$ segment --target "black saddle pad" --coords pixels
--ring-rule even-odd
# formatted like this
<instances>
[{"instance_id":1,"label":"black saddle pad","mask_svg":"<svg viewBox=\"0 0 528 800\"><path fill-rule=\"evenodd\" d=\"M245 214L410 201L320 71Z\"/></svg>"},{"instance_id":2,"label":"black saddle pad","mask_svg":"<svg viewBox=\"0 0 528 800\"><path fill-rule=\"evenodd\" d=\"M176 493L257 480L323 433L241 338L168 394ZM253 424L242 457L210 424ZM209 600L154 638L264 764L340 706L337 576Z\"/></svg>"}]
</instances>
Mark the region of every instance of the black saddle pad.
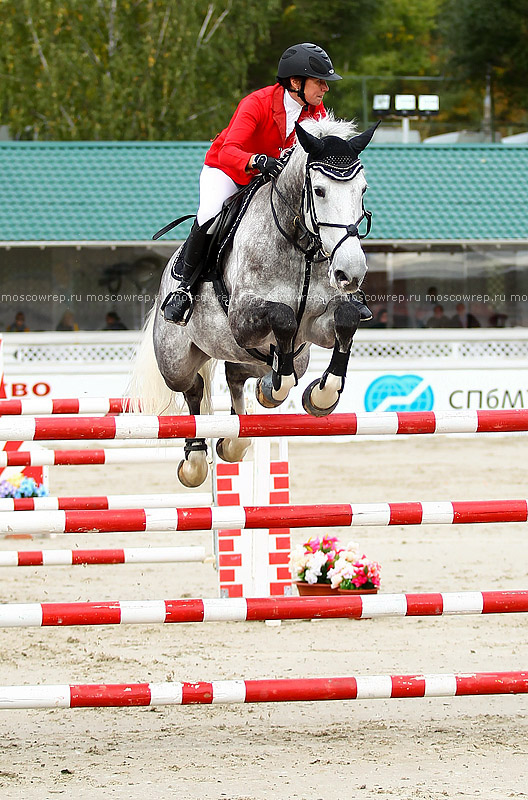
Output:
<instances>
[{"instance_id":1,"label":"black saddle pad","mask_svg":"<svg viewBox=\"0 0 528 800\"><path fill-rule=\"evenodd\" d=\"M266 182L264 176L258 176L247 185L243 187L223 204L216 230L207 253L206 262L206 269L201 279L210 279L222 273L223 262L235 235L241 220L257 190Z\"/></svg>"}]
</instances>

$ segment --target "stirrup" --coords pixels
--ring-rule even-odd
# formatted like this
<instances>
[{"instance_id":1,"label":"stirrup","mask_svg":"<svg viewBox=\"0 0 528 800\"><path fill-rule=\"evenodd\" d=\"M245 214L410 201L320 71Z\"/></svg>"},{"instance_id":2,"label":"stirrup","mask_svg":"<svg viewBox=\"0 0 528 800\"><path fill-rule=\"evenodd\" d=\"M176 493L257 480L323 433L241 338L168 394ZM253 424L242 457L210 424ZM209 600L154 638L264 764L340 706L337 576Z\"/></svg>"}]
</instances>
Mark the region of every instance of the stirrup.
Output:
<instances>
[{"instance_id":1,"label":"stirrup","mask_svg":"<svg viewBox=\"0 0 528 800\"><path fill-rule=\"evenodd\" d=\"M168 322L182 326L186 325L190 318L193 310L193 298L190 290L182 287L170 293L163 302L160 309L163 313L164 319Z\"/></svg>"}]
</instances>

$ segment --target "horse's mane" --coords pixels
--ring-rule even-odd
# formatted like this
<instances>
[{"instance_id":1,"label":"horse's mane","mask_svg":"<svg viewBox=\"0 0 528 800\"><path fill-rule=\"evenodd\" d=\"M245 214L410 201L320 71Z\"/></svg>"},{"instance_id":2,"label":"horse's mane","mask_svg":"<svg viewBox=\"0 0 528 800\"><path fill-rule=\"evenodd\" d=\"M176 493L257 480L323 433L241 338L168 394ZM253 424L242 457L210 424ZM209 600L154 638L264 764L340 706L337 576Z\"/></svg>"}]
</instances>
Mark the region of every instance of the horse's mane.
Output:
<instances>
[{"instance_id":1,"label":"horse's mane","mask_svg":"<svg viewBox=\"0 0 528 800\"><path fill-rule=\"evenodd\" d=\"M329 110L326 117L308 118L302 121L301 125L310 133L316 137L320 138L332 135L343 139L348 140L358 133L357 124L353 121L351 121L335 118L333 111Z\"/></svg>"}]
</instances>

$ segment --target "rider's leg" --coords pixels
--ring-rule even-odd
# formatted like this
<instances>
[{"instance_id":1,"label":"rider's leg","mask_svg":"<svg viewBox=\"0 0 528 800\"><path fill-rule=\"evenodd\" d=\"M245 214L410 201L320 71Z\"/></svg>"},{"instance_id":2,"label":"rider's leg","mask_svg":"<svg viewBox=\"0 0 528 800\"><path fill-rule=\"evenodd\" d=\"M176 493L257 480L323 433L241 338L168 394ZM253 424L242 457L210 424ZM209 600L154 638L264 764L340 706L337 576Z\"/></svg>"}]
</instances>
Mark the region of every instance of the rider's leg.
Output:
<instances>
[{"instance_id":1,"label":"rider's leg","mask_svg":"<svg viewBox=\"0 0 528 800\"><path fill-rule=\"evenodd\" d=\"M173 277L181 279L178 288L167 296L161 306L165 319L176 324L185 325L191 316L193 305L192 290L199 280L210 239L211 232L215 218L220 211L223 203L240 188L221 170L204 166L200 176L200 204L195 222L179 257L173 267ZM181 271L181 276L174 274L174 270Z\"/></svg>"},{"instance_id":2,"label":"rider's leg","mask_svg":"<svg viewBox=\"0 0 528 800\"><path fill-rule=\"evenodd\" d=\"M191 292L198 280L202 270L204 258L210 238L208 233L209 223L201 226L195 221L191 229L189 236L182 249L182 257L177 259L172 268L172 277L179 279L179 287L167 296L161 306L165 320L181 325L185 325L191 315L193 300Z\"/></svg>"}]
</instances>

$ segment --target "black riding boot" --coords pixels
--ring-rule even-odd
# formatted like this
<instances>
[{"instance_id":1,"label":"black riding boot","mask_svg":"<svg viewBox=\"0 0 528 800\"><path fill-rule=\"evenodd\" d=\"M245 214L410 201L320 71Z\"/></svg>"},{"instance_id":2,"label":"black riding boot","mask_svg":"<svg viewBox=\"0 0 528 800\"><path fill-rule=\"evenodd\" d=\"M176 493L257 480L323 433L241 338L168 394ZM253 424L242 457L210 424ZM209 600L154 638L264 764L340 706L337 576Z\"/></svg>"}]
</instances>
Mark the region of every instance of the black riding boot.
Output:
<instances>
[{"instance_id":1,"label":"black riding boot","mask_svg":"<svg viewBox=\"0 0 528 800\"><path fill-rule=\"evenodd\" d=\"M207 232L211 221L200 227L195 220L191 229L189 236L182 249L181 256L173 265L172 274L174 278L179 279L180 283L177 289L167 295L161 306L165 320L182 326L186 325L192 313L193 307L193 299L192 290L199 278L202 270L210 237ZM181 275L174 273L181 268Z\"/></svg>"}]
</instances>

